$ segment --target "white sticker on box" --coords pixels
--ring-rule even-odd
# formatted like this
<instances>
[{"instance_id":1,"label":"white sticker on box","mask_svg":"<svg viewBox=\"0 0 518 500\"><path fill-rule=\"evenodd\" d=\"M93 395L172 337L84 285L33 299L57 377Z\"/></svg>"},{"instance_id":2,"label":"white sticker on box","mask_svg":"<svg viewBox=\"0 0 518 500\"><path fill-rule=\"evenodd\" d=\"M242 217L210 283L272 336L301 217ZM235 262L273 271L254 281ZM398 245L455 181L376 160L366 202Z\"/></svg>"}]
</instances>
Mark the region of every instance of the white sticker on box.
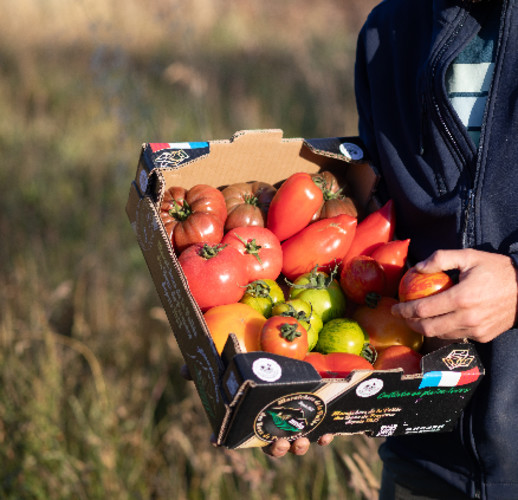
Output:
<instances>
[{"instance_id":1,"label":"white sticker on box","mask_svg":"<svg viewBox=\"0 0 518 500\"><path fill-rule=\"evenodd\" d=\"M252 366L252 370L255 375L261 380L267 382L274 382L280 379L282 375L282 370L281 366L277 362L272 359L268 358L259 358L253 362Z\"/></svg>"},{"instance_id":2,"label":"white sticker on box","mask_svg":"<svg viewBox=\"0 0 518 500\"><path fill-rule=\"evenodd\" d=\"M373 378L365 381L358 385L356 389L356 394L360 397L365 398L370 397L380 392L383 387L384 383L382 379L377 378Z\"/></svg>"},{"instance_id":3,"label":"white sticker on box","mask_svg":"<svg viewBox=\"0 0 518 500\"><path fill-rule=\"evenodd\" d=\"M357 145L353 143L345 142L339 145L339 149L346 159L350 161L352 160L355 161L361 160L364 156L363 150Z\"/></svg>"}]
</instances>

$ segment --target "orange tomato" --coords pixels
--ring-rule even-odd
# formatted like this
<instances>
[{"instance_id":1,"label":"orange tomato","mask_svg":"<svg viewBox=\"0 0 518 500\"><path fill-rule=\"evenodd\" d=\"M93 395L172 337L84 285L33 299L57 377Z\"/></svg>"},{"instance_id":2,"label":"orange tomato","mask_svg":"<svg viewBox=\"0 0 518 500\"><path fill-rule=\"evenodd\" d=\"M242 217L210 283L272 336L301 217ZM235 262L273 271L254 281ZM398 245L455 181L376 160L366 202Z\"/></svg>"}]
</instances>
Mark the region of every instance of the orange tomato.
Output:
<instances>
[{"instance_id":1,"label":"orange tomato","mask_svg":"<svg viewBox=\"0 0 518 500\"><path fill-rule=\"evenodd\" d=\"M401 280L399 286L399 298L401 302L404 302L430 296L450 288L454 283L451 277L446 273L441 271L433 273L423 273L419 272L414 268L410 268L404 275Z\"/></svg>"},{"instance_id":2,"label":"orange tomato","mask_svg":"<svg viewBox=\"0 0 518 500\"><path fill-rule=\"evenodd\" d=\"M387 348L380 353L374 364L374 370L386 370L398 368L402 368L405 375L406 374L413 374L422 372L420 364L422 356L423 355L406 346L400 345L394 345Z\"/></svg>"},{"instance_id":3,"label":"orange tomato","mask_svg":"<svg viewBox=\"0 0 518 500\"><path fill-rule=\"evenodd\" d=\"M256 351L260 350L260 336L262 328L267 319L264 316L252 307L243 303L235 303L231 304L223 305L213 307L204 313L204 318L215 344L217 351L221 354L230 332L236 335L241 349L244 352Z\"/></svg>"},{"instance_id":4,"label":"orange tomato","mask_svg":"<svg viewBox=\"0 0 518 500\"><path fill-rule=\"evenodd\" d=\"M420 349L423 343L423 336L411 329L403 319L392 315L391 310L392 306L399 301L391 297L382 297L378 302L377 306L373 308L366 305L358 307L351 316L365 330L369 337L369 343L375 348L378 353L392 345L404 345L409 347L416 351Z\"/></svg>"}]
</instances>

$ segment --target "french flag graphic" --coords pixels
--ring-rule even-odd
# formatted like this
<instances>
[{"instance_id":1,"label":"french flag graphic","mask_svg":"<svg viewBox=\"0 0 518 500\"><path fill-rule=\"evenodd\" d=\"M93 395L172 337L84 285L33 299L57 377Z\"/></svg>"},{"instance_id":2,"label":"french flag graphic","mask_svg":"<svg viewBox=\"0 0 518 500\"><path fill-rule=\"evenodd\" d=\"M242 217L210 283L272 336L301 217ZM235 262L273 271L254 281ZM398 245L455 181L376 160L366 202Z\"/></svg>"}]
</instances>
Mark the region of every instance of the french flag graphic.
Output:
<instances>
[{"instance_id":1,"label":"french flag graphic","mask_svg":"<svg viewBox=\"0 0 518 500\"><path fill-rule=\"evenodd\" d=\"M426 372L423 376L419 389L431 387L455 387L469 384L476 381L480 376L480 371L478 367L465 371L458 372L442 371L434 371Z\"/></svg>"},{"instance_id":2,"label":"french flag graphic","mask_svg":"<svg viewBox=\"0 0 518 500\"><path fill-rule=\"evenodd\" d=\"M208 142L181 142L179 143L150 143L149 146L152 152L154 152L166 149L178 150L183 149L195 149L208 147Z\"/></svg>"}]
</instances>

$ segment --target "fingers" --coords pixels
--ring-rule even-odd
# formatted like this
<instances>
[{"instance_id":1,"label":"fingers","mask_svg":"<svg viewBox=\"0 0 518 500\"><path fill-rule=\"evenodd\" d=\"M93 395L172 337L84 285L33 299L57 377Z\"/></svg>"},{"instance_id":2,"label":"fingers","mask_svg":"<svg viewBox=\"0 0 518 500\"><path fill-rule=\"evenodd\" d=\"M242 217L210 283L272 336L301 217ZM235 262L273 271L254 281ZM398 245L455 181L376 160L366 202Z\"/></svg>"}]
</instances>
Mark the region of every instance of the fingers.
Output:
<instances>
[{"instance_id":1,"label":"fingers","mask_svg":"<svg viewBox=\"0 0 518 500\"><path fill-rule=\"evenodd\" d=\"M285 456L288 452L298 456L305 455L310 447L310 442L306 437L296 439L292 444L286 439L280 438L264 448L263 451L267 454L275 458L279 458ZM325 434L319 438L317 442L321 446L327 446L333 441L334 437L332 434Z\"/></svg>"}]
</instances>

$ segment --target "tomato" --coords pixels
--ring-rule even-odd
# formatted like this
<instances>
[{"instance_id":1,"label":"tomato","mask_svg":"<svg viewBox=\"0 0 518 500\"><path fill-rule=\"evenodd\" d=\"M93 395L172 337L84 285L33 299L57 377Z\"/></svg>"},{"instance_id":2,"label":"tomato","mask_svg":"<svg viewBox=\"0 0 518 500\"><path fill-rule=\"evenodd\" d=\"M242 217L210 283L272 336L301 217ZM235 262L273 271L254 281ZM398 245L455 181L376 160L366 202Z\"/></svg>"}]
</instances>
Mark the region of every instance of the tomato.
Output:
<instances>
[{"instance_id":1,"label":"tomato","mask_svg":"<svg viewBox=\"0 0 518 500\"><path fill-rule=\"evenodd\" d=\"M303 172L298 172L288 177L281 185L275 194L271 202L267 217L267 227L282 241L292 236L310 223L314 214L322 204L323 198L323 193L319 186L315 183L310 174Z\"/></svg>"},{"instance_id":2,"label":"tomato","mask_svg":"<svg viewBox=\"0 0 518 500\"><path fill-rule=\"evenodd\" d=\"M245 293L241 299L240 302L251 306L266 317L270 317L272 314L272 308L277 304L284 303L284 293L278 284L274 280L268 279L263 280L255 280L247 285Z\"/></svg>"},{"instance_id":3,"label":"tomato","mask_svg":"<svg viewBox=\"0 0 518 500\"><path fill-rule=\"evenodd\" d=\"M313 223L282 243L283 260L282 273L290 280L300 275L310 271L316 266L324 272L328 272L340 263L347 252L353 239L357 222L357 219L348 215L339 215L332 218L319 220Z\"/></svg>"},{"instance_id":4,"label":"tomato","mask_svg":"<svg viewBox=\"0 0 518 500\"><path fill-rule=\"evenodd\" d=\"M322 319L325 324L330 320L344 315L347 307L347 302L344 294L337 280L333 278L333 274L329 274L313 269L310 273L305 273L294 280L289 289L289 298L292 299L298 298L310 303L313 309Z\"/></svg>"},{"instance_id":5,"label":"tomato","mask_svg":"<svg viewBox=\"0 0 518 500\"><path fill-rule=\"evenodd\" d=\"M224 225L227 214L226 204L223 195L218 189L208 185L198 184L187 190L181 187L173 186L166 190L161 205L161 218L174 249L179 253L192 244L204 242L211 244L219 243L223 237Z\"/></svg>"},{"instance_id":6,"label":"tomato","mask_svg":"<svg viewBox=\"0 0 518 500\"><path fill-rule=\"evenodd\" d=\"M392 345L403 345L411 348L416 351L420 349L423 343L423 336L411 329L403 318L393 316L391 312L391 307L399 302L393 297L382 297L374 308L365 305L358 308L352 313L352 318L357 321L368 335L370 344L375 348L378 353Z\"/></svg>"},{"instance_id":7,"label":"tomato","mask_svg":"<svg viewBox=\"0 0 518 500\"><path fill-rule=\"evenodd\" d=\"M315 350L326 355L332 352L343 352L360 355L364 349L365 345L369 343L368 335L356 321L346 318L336 318L326 322L320 332L317 344Z\"/></svg>"},{"instance_id":8,"label":"tomato","mask_svg":"<svg viewBox=\"0 0 518 500\"><path fill-rule=\"evenodd\" d=\"M317 371L322 378L346 378L352 371L359 370L373 370L374 368L371 363L361 356L356 354L336 352L325 355L317 352L309 352L303 360L312 365Z\"/></svg>"},{"instance_id":9,"label":"tomato","mask_svg":"<svg viewBox=\"0 0 518 500\"><path fill-rule=\"evenodd\" d=\"M307 332L308 336L308 350L311 351L315 346L318 340L318 335L323 327L323 323L322 319L312 308L311 304L301 299L294 299L274 305L272 309L272 315L289 316L294 317L303 325Z\"/></svg>"},{"instance_id":10,"label":"tomato","mask_svg":"<svg viewBox=\"0 0 518 500\"><path fill-rule=\"evenodd\" d=\"M375 305L384 291L386 280L384 270L376 260L369 256L363 255L352 257L342 270L340 276L340 285L346 296L357 304L364 304Z\"/></svg>"},{"instance_id":11,"label":"tomato","mask_svg":"<svg viewBox=\"0 0 518 500\"><path fill-rule=\"evenodd\" d=\"M237 249L245 258L249 281L261 279L270 279L275 280L281 273L283 258L283 254L280 241L269 229L262 227L248 226L235 228L226 233L222 240L221 244L227 244Z\"/></svg>"},{"instance_id":12,"label":"tomato","mask_svg":"<svg viewBox=\"0 0 518 500\"><path fill-rule=\"evenodd\" d=\"M344 262L357 255L368 255L378 246L383 243L393 240L395 228L395 208L391 199L386 204L376 211L370 214L361 221L357 226L355 236Z\"/></svg>"},{"instance_id":13,"label":"tomato","mask_svg":"<svg viewBox=\"0 0 518 500\"><path fill-rule=\"evenodd\" d=\"M385 272L386 284L384 295L397 297L399 283L405 271L410 239L405 240L395 240L382 244L374 249L370 256L376 260L383 268Z\"/></svg>"},{"instance_id":14,"label":"tomato","mask_svg":"<svg viewBox=\"0 0 518 500\"><path fill-rule=\"evenodd\" d=\"M222 193L225 199L227 210L227 218L225 224L225 232L237 227L248 226L255 226L264 227L266 223L267 214L271 201L277 190L273 185L264 182L257 181L253 182L243 182L231 184L223 189Z\"/></svg>"},{"instance_id":15,"label":"tomato","mask_svg":"<svg viewBox=\"0 0 518 500\"><path fill-rule=\"evenodd\" d=\"M451 277L446 273L441 271L433 273L421 273L414 268L410 268L404 275L401 280L399 286L399 298L401 302L404 302L430 296L450 288L454 283Z\"/></svg>"},{"instance_id":16,"label":"tomato","mask_svg":"<svg viewBox=\"0 0 518 500\"><path fill-rule=\"evenodd\" d=\"M402 368L404 374L414 374L421 373L421 361L422 355L409 347L401 345L395 345L389 347L380 353L374 364L374 370L387 370L399 368Z\"/></svg>"},{"instance_id":17,"label":"tomato","mask_svg":"<svg viewBox=\"0 0 518 500\"><path fill-rule=\"evenodd\" d=\"M248 274L244 258L237 249L227 245L209 245L205 243L199 243L186 248L179 256L178 260L186 277L191 293L201 309L205 310L213 306L231 303L239 301L243 295L248 281Z\"/></svg>"},{"instance_id":18,"label":"tomato","mask_svg":"<svg viewBox=\"0 0 518 500\"><path fill-rule=\"evenodd\" d=\"M264 324L261 333L260 341L261 349L267 352L281 355L300 360L304 358L308 350L308 343L307 332L297 319L292 317L276 316L271 316Z\"/></svg>"},{"instance_id":19,"label":"tomato","mask_svg":"<svg viewBox=\"0 0 518 500\"><path fill-rule=\"evenodd\" d=\"M323 203L313 216L312 220L316 220L328 218L343 214L349 215L356 218L358 214L356 206L351 198L343 194L341 189L335 176L328 171L324 171L317 174L312 174L314 181L319 185L323 192Z\"/></svg>"},{"instance_id":20,"label":"tomato","mask_svg":"<svg viewBox=\"0 0 518 500\"><path fill-rule=\"evenodd\" d=\"M260 351L260 336L262 328L267 319L264 316L247 304L238 303L230 304L212 307L204 313L204 319L215 345L217 351L221 354L230 332L236 335L242 352Z\"/></svg>"}]
</instances>

